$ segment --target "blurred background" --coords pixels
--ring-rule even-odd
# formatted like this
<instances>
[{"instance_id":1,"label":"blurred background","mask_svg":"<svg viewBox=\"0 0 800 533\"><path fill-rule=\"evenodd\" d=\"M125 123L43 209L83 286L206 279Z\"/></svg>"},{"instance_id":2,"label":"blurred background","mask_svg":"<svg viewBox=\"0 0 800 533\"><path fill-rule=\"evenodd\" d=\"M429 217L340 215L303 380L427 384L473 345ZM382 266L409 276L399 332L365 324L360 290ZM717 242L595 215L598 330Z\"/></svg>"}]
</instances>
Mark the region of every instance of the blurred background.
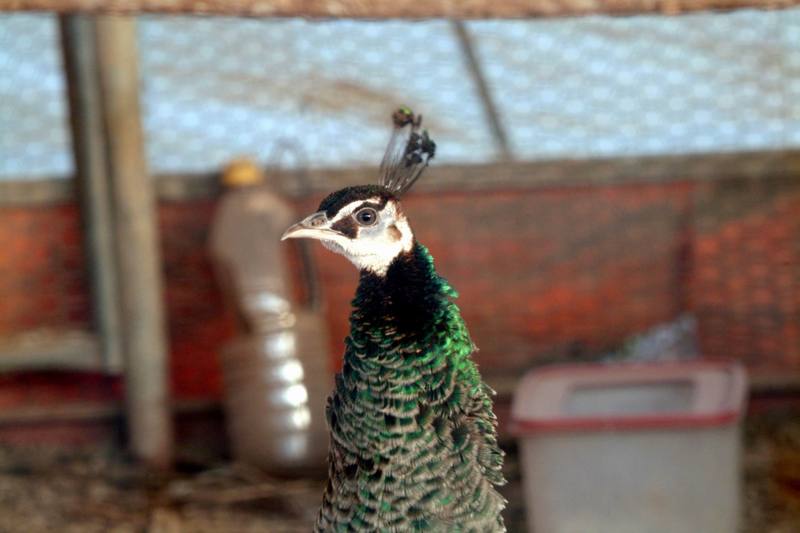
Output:
<instances>
[{"instance_id":1,"label":"blurred background","mask_svg":"<svg viewBox=\"0 0 800 533\"><path fill-rule=\"evenodd\" d=\"M647 6L619 17L612 6L578 16L570 1L519 11L467 2L463 12L393 11L383 2L342 12L280 12L289 18L227 17L224 2L214 15L131 13L124 17L63 13L82 9L82 2L12 2L50 11L0 13L0 531L307 531L318 505L320 484L313 475L280 483L237 457L224 428L231 428L221 353L243 333L216 270L209 242L220 200L236 188L221 183L230 161L252 158L262 175L256 179L299 217L312 211L325 194L347 184L372 183L389 134L388 116L400 103L423 115L439 150L430 170L403 202L418 239L432 250L439 272L460 292L457 300L479 352L475 356L486 381L496 389L501 441L508 452L507 522L511 531L525 531L525 497L515 435L511 434L511 399L525 371L559 363L657 362L711 359L742 364L750 378L743 433L743 532L800 531L800 8L698 11L691 1L666 6L666 12L647 12ZM288 298L298 310L314 297L322 341L306 364L338 370L357 274L345 260L320 248L276 247ZM230 7L228 14L263 15L252 5ZM308 409L317 414L325 401L309 395Z\"/></svg>"}]
</instances>

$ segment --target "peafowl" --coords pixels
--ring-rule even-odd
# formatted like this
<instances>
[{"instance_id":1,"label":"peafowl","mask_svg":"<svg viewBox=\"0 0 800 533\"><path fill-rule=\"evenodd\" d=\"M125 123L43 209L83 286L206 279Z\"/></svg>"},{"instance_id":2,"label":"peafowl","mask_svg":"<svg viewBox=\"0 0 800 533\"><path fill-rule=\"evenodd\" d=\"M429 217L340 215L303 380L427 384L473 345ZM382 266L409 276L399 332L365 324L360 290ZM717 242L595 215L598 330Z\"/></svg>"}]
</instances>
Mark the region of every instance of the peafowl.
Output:
<instances>
[{"instance_id":1,"label":"peafowl","mask_svg":"<svg viewBox=\"0 0 800 533\"><path fill-rule=\"evenodd\" d=\"M506 483L502 474L503 453L498 446L492 403L493 391L484 383L471 356L476 349L454 302L456 291L436 272L430 252L416 240L398 199L417 181L435 152L435 144L421 127L421 117L402 107L392 115L394 129L380 168L379 185L350 186L331 194L320 203L319 210L286 230L283 238L316 238L327 248L346 257L360 270L360 280L354 300L342 369L325 409L330 432L329 477L315 527L318 532L407 532L422 531L483 533L506 531L501 513L506 503L495 487Z\"/></svg>"}]
</instances>

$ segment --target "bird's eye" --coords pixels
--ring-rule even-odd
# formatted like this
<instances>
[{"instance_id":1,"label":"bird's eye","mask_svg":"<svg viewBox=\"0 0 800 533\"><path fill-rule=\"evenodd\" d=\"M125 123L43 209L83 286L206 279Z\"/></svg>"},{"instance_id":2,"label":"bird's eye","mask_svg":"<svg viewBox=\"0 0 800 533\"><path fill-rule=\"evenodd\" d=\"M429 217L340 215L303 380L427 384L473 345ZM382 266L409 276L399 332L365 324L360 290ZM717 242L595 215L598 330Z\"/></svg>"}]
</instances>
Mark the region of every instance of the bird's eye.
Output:
<instances>
[{"instance_id":1,"label":"bird's eye","mask_svg":"<svg viewBox=\"0 0 800 533\"><path fill-rule=\"evenodd\" d=\"M356 212L354 216L356 220L360 225L365 226L370 226L375 224L378 219L378 215L376 210L370 207L366 207L361 209Z\"/></svg>"}]
</instances>

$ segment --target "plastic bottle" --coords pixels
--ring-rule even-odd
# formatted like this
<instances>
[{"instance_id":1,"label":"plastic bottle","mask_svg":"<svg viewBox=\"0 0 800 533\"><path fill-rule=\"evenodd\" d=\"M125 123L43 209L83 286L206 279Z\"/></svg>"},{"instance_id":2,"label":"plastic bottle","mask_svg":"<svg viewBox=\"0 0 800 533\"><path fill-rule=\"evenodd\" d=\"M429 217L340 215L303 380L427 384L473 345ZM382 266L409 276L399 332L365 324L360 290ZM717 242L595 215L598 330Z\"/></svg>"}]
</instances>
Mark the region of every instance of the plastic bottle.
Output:
<instances>
[{"instance_id":1,"label":"plastic bottle","mask_svg":"<svg viewBox=\"0 0 800 533\"><path fill-rule=\"evenodd\" d=\"M325 401L333 382L328 366L326 327L320 313L312 309L293 309L280 235L296 218L290 205L265 183L263 172L252 161L240 160L229 165L223 174L224 193L213 221L211 236L211 252L216 272L228 305L237 318L238 336L223 347L221 354L224 389L224 402L229 436L236 459L258 466L274 474L297 475L323 470L328 446L328 434L324 418Z\"/></svg>"}]
</instances>

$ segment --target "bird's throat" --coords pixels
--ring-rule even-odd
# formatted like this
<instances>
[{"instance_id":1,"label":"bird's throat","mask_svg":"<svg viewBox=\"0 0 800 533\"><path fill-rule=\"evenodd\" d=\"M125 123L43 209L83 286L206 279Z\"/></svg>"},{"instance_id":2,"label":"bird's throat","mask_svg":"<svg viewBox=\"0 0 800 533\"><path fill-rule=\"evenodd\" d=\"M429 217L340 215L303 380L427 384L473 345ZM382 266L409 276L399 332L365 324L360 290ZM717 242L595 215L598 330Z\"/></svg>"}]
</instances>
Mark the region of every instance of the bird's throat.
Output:
<instances>
[{"instance_id":1,"label":"bird's throat","mask_svg":"<svg viewBox=\"0 0 800 533\"><path fill-rule=\"evenodd\" d=\"M367 270L362 270L356 296L353 302L354 308L351 318L351 326L367 326L371 329L384 328L408 336L426 335L434 324L448 295L446 282L436 273L431 256L422 245L415 243L410 250L399 254L392 262L384 275L379 275Z\"/></svg>"}]
</instances>

